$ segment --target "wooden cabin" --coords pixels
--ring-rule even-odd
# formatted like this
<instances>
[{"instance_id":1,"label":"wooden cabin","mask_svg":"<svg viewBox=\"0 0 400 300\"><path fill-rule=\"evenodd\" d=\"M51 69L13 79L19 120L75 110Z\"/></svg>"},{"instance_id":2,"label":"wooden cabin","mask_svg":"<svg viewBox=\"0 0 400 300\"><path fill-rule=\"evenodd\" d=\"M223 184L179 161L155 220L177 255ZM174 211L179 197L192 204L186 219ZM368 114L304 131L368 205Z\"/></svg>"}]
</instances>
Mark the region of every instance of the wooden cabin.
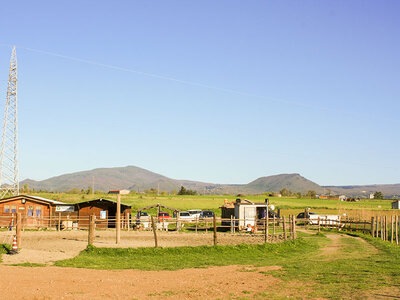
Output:
<instances>
[{"instance_id":1,"label":"wooden cabin","mask_svg":"<svg viewBox=\"0 0 400 300\"><path fill-rule=\"evenodd\" d=\"M115 223L117 207L117 202L112 200L99 198L101 199L86 201L75 204L77 213L79 218L79 228L88 227L89 223L89 215L96 215L96 227L105 229L106 228L115 228ZM127 205L121 203L121 220L124 227L131 215L131 206Z\"/></svg>"},{"instance_id":2,"label":"wooden cabin","mask_svg":"<svg viewBox=\"0 0 400 300\"><path fill-rule=\"evenodd\" d=\"M5 227L12 226L17 213L21 213L23 220L23 224L25 228L34 227L51 227L55 225L53 220L50 218L60 214L63 216L74 214L75 209L74 205L69 204L62 202L36 196L21 195L0 199L0 227Z\"/></svg>"}]
</instances>

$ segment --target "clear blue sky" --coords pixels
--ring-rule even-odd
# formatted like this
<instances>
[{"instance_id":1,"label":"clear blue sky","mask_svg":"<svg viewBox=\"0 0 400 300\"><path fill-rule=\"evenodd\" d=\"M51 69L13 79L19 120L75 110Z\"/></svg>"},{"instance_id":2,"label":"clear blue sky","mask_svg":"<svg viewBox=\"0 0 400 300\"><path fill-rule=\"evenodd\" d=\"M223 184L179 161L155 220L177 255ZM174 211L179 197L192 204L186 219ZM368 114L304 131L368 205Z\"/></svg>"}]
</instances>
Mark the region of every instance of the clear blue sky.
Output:
<instances>
[{"instance_id":1,"label":"clear blue sky","mask_svg":"<svg viewBox=\"0 0 400 300\"><path fill-rule=\"evenodd\" d=\"M142 1L38 1L9 1L2 3L0 18L0 93L2 115L5 100L11 44L17 45L19 80L19 137L21 178L43 179L60 174L101 167L136 165L173 178L197 180L220 183L246 183L261 176L283 173L298 173L320 184L337 184L400 183L400 165L399 115L400 103L400 1L394 1ZM34 49L94 62L98 65L26 49ZM183 82L132 72L139 71L182 80Z\"/></svg>"}]
</instances>

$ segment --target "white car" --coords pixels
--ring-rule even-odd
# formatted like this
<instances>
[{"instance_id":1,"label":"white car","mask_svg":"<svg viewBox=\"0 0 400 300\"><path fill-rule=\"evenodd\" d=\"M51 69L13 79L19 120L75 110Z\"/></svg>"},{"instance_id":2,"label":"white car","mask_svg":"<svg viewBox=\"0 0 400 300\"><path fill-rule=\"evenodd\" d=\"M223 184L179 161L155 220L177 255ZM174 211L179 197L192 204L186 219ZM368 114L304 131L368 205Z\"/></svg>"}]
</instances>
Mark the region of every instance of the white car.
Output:
<instances>
[{"instance_id":1,"label":"white car","mask_svg":"<svg viewBox=\"0 0 400 300\"><path fill-rule=\"evenodd\" d=\"M187 211L180 211L182 212L178 212L179 219L182 220L191 220L189 221L193 220L193 218L191 214Z\"/></svg>"},{"instance_id":2,"label":"white car","mask_svg":"<svg viewBox=\"0 0 400 300\"><path fill-rule=\"evenodd\" d=\"M202 210L197 209L194 209L186 211L191 215L191 216L193 220L195 219L199 219L201 214Z\"/></svg>"}]
</instances>

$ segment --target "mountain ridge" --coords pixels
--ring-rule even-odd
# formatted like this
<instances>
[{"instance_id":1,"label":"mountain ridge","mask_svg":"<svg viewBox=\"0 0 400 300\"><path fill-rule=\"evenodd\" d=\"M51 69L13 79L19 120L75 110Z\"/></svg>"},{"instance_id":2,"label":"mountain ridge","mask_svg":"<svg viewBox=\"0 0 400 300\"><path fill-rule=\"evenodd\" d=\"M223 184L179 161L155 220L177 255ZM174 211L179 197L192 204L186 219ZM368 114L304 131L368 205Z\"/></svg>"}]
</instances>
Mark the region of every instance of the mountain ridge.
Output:
<instances>
[{"instance_id":1,"label":"mountain ridge","mask_svg":"<svg viewBox=\"0 0 400 300\"><path fill-rule=\"evenodd\" d=\"M318 193L326 193L328 190L336 194L345 194L351 196L372 193L378 190L383 192L386 195L400 195L400 184L372 185L336 186L321 186L314 182L309 180L297 173L280 174L260 177L246 184L221 184L187 180L173 179L163 175L135 166L125 166L127 167L100 168L64 174L48 178L44 180L38 181L31 179L27 179L21 182L21 187L24 183L36 190L43 190L64 192L73 188L86 189L91 186L94 178L95 190L100 190L107 191L111 189L127 189L139 192L153 188L168 191L177 190L182 186L188 189L196 190L199 194L257 194L274 191L277 192L285 188L293 192L299 192L304 193L310 190L314 190Z\"/></svg>"}]
</instances>

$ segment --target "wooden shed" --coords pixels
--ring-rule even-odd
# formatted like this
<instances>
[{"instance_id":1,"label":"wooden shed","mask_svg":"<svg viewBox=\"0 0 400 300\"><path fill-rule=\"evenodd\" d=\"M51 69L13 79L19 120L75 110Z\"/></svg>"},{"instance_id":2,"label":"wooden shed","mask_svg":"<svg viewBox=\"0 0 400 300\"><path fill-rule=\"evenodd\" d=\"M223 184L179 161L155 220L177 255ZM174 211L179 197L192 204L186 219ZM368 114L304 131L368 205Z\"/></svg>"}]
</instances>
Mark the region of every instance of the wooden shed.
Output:
<instances>
[{"instance_id":1,"label":"wooden shed","mask_svg":"<svg viewBox=\"0 0 400 300\"><path fill-rule=\"evenodd\" d=\"M10 226L10 222L13 222L16 213L21 213L25 227L34 227L39 226L50 227L55 224L51 224L50 218L60 214L64 216L74 214L75 209L74 205L69 204L62 202L36 196L21 195L0 199L0 227L5 227Z\"/></svg>"},{"instance_id":2,"label":"wooden shed","mask_svg":"<svg viewBox=\"0 0 400 300\"><path fill-rule=\"evenodd\" d=\"M112 200L99 198L101 199L90 200L78 203L75 204L79 219L79 227L88 227L89 221L89 215L96 215L96 226L99 228L115 228L115 223L117 207L117 202ZM131 206L127 205L121 203L121 219L124 223L131 215Z\"/></svg>"},{"instance_id":3,"label":"wooden shed","mask_svg":"<svg viewBox=\"0 0 400 300\"><path fill-rule=\"evenodd\" d=\"M245 229L248 225L253 226L255 225L255 219L261 219L265 218L266 212L268 206L268 202L262 203L256 203L246 199L237 199L236 202L230 203L226 202L224 206L221 207L221 219L227 219L222 221L222 226L229 226L230 224L229 219L232 217L236 219L235 224L240 229Z\"/></svg>"}]
</instances>

